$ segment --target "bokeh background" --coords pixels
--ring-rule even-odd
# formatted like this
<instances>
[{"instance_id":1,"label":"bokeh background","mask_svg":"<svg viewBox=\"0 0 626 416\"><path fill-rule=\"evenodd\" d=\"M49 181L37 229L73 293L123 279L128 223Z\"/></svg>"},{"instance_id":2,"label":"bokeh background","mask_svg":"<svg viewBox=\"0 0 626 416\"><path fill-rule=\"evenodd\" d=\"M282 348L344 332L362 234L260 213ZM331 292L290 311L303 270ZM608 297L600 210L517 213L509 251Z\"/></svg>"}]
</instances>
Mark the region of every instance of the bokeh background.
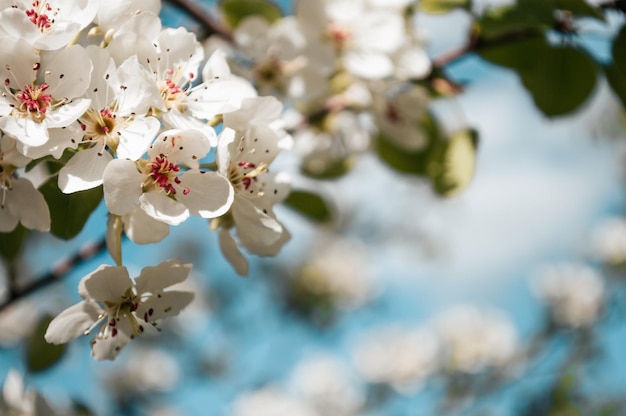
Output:
<instances>
[{"instance_id":1,"label":"bokeh background","mask_svg":"<svg viewBox=\"0 0 626 416\"><path fill-rule=\"evenodd\" d=\"M27 372L25 338L41 316L56 313L79 299L75 286L83 275L111 260L105 252L74 268L60 283L23 300L0 315L0 380L14 368L53 405L65 409L78 402L94 415L407 415L456 415L625 414L626 383L624 270L607 260L605 246L620 250L620 220L625 213L623 116L615 98L601 79L589 104L570 116L549 120L538 111L514 73L469 56L449 66L449 77L467 85L461 96L435 103L435 109L451 123L466 124L478 129L480 140L474 181L460 194L446 200L434 194L427 182L392 171L373 155L364 154L350 173L332 181L313 181L299 175L297 160L285 153L276 162L274 169L291 171L296 184L319 192L332 202L336 220L322 227L281 206L275 211L294 236L276 258L252 258L250 276L238 277L221 254L206 221L194 218L175 228L164 242L147 247L124 242L124 258L133 276L157 259L176 258L195 264L190 285L197 295L191 307L166 325L161 335L132 342L114 363L92 361L87 337L70 344L59 362L43 372ZM550 266L569 267L569 273L596 273L603 276L602 307L593 324L581 329L558 330L549 324L546 302L539 297L536 283ZM46 272L60 259L101 235L107 210L100 206L78 238L66 243L46 235L29 240L23 266L33 278ZM429 35L428 52L432 57L463 44L470 20L462 11L442 16L419 15L418 26ZM470 360L465 374L440 363L441 328L448 328L470 352L458 352L457 364ZM601 59L609 59L608 42L623 19L612 15L608 25L593 27L582 41ZM163 24L200 31L200 26L180 10L163 1ZM294 5L284 0L279 5L290 14ZM214 2L197 2L216 13Z\"/></svg>"}]
</instances>

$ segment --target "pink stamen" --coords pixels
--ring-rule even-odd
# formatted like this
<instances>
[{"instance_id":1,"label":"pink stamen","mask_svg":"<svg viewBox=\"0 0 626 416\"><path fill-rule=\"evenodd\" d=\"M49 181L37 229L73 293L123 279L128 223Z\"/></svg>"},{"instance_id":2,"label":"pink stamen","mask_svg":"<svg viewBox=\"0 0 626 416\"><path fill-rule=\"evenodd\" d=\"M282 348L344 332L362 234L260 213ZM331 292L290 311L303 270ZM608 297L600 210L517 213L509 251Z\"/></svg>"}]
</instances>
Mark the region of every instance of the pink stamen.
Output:
<instances>
[{"instance_id":1,"label":"pink stamen","mask_svg":"<svg viewBox=\"0 0 626 416\"><path fill-rule=\"evenodd\" d=\"M23 90L15 97L21 101L20 109L38 113L45 113L52 100L52 96L43 92L49 88L48 84L44 83L39 86L34 87L30 85L25 86Z\"/></svg>"},{"instance_id":2,"label":"pink stamen","mask_svg":"<svg viewBox=\"0 0 626 416\"><path fill-rule=\"evenodd\" d=\"M178 184L182 182L176 175L179 171L179 166L173 163L168 161L164 155L161 155L152 162L152 172L149 174L157 184L169 194L176 194L176 190L171 182Z\"/></svg>"}]
</instances>

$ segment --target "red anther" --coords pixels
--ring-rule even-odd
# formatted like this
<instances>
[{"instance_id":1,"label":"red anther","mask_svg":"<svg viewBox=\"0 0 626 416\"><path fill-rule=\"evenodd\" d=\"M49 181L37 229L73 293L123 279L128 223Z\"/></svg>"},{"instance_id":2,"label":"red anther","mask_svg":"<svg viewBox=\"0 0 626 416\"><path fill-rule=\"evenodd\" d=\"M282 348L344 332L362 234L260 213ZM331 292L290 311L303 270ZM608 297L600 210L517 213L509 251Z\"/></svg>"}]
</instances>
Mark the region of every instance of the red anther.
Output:
<instances>
[{"instance_id":1,"label":"red anther","mask_svg":"<svg viewBox=\"0 0 626 416\"><path fill-rule=\"evenodd\" d=\"M190 193L190 189L188 188L184 188L183 193L183 195L188 195Z\"/></svg>"}]
</instances>

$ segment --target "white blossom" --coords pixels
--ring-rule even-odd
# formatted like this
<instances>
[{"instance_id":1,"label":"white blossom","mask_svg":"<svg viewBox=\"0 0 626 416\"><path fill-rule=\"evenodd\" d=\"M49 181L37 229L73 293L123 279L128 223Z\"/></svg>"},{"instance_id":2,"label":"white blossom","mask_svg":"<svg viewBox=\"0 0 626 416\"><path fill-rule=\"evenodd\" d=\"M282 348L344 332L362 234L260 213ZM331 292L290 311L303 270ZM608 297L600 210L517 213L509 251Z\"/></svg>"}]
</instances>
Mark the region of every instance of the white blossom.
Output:
<instances>
[{"instance_id":1,"label":"white blossom","mask_svg":"<svg viewBox=\"0 0 626 416\"><path fill-rule=\"evenodd\" d=\"M592 268L584 264L568 263L563 263L544 267L538 274L532 282L532 287L537 296L546 302L556 323L571 328L578 328L592 325L599 317L604 301L604 285L601 276Z\"/></svg>"},{"instance_id":2,"label":"white blossom","mask_svg":"<svg viewBox=\"0 0 626 416\"><path fill-rule=\"evenodd\" d=\"M273 386L268 386L257 390L244 393L236 398L231 407L230 416L322 416L305 403L296 399L291 397L286 393Z\"/></svg>"},{"instance_id":3,"label":"white blossom","mask_svg":"<svg viewBox=\"0 0 626 416\"><path fill-rule=\"evenodd\" d=\"M290 234L276 218L273 212L273 205L283 200L288 194L290 188L287 176L268 172L269 166L279 152L282 138L270 125L277 119L282 107L274 98L266 97L245 100L242 109L224 115L225 128L219 139L217 154L218 171L228 179L235 191L234 199L228 218L221 218L214 226L221 226L220 235L220 248L239 274L247 274L247 263L239 251L229 232L229 228L235 228L240 243L250 252L264 256L275 255L285 242L289 240Z\"/></svg>"},{"instance_id":4,"label":"white blossom","mask_svg":"<svg viewBox=\"0 0 626 416\"><path fill-rule=\"evenodd\" d=\"M357 370L365 380L374 383L385 383L390 385L400 393L411 393L420 387L422 383L438 369L439 344L436 337L431 331L424 329L414 329L393 325L376 327L368 331L360 340L353 351L353 359Z\"/></svg>"},{"instance_id":5,"label":"white blossom","mask_svg":"<svg viewBox=\"0 0 626 416\"><path fill-rule=\"evenodd\" d=\"M45 144L49 138L48 129L68 126L78 119L89 106L90 100L82 97L89 84L92 67L89 57L81 45L74 45L59 51L36 54L27 42L0 36L0 42L4 45L0 52L0 78L2 82L0 98L0 128L28 146L37 146Z\"/></svg>"},{"instance_id":6,"label":"white blossom","mask_svg":"<svg viewBox=\"0 0 626 416\"><path fill-rule=\"evenodd\" d=\"M116 159L108 163L104 171L103 184L105 203L111 213L122 216L132 212L139 205L150 217L171 225L178 225L189 217L190 213L206 218L214 218L227 212L233 202L233 189L227 179L214 172L204 172L199 170L199 161L210 151L210 142L202 132L197 130L167 130L160 134L147 152L148 158L136 161ZM191 168L183 172L180 167Z\"/></svg>"},{"instance_id":7,"label":"white blossom","mask_svg":"<svg viewBox=\"0 0 626 416\"><path fill-rule=\"evenodd\" d=\"M4 135L0 137L0 232L9 232L15 229L18 223L29 229L34 229L40 231L49 231L51 222L49 208L43 196L26 177L18 177L18 169L23 167L31 161L16 150L16 141L8 136Z\"/></svg>"},{"instance_id":8,"label":"white blossom","mask_svg":"<svg viewBox=\"0 0 626 416\"><path fill-rule=\"evenodd\" d=\"M67 309L52 320L44 336L47 342L57 344L65 343L83 334L87 335L100 325L97 335L91 340L92 356L97 360L113 360L124 346L133 338L157 326L157 321L162 318L176 315L192 301L193 293L171 290L167 290L171 286L185 280L191 268L191 264L183 264L176 260L169 260L158 265L144 268L135 280L131 280L125 267L103 265L83 278L79 284L78 291L83 300Z\"/></svg>"},{"instance_id":9,"label":"white blossom","mask_svg":"<svg viewBox=\"0 0 626 416\"><path fill-rule=\"evenodd\" d=\"M292 372L290 378L290 388L296 396L312 406L320 415L329 415L342 416L357 415L365 402L365 396L349 372L345 364L331 354L318 353L298 363Z\"/></svg>"},{"instance_id":10,"label":"white blossom","mask_svg":"<svg viewBox=\"0 0 626 416\"><path fill-rule=\"evenodd\" d=\"M76 35L92 21L98 11L99 2L84 0L13 0L3 2L4 7L0 12L0 30L15 38L25 40L35 48L42 50L57 50L70 44Z\"/></svg>"},{"instance_id":11,"label":"white blossom","mask_svg":"<svg viewBox=\"0 0 626 416\"><path fill-rule=\"evenodd\" d=\"M443 311L434 320L434 328L440 340L443 364L447 370L465 373L477 373L489 369L503 367L512 360L518 348L518 338L515 328L508 318L497 310L466 305L457 305Z\"/></svg>"}]
</instances>

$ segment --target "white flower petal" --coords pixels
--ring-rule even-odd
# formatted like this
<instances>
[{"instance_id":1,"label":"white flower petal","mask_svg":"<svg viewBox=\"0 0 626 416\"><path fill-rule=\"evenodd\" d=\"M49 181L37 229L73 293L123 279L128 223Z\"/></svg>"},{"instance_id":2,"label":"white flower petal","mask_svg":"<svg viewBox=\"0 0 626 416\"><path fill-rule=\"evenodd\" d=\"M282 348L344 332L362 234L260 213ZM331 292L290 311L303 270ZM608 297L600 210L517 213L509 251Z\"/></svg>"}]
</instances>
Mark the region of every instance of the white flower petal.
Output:
<instances>
[{"instance_id":1,"label":"white flower petal","mask_svg":"<svg viewBox=\"0 0 626 416\"><path fill-rule=\"evenodd\" d=\"M39 123L27 118L7 117L0 117L0 129L12 136L26 145L31 146L39 146L45 144L49 139L47 126L43 123Z\"/></svg>"},{"instance_id":2,"label":"white flower petal","mask_svg":"<svg viewBox=\"0 0 626 416\"><path fill-rule=\"evenodd\" d=\"M141 184L143 180L143 176L137 170L135 163L129 160L125 160L115 159L108 163L103 174L103 186L105 202L107 207L110 212L116 215L123 215L133 210L137 205L142 192Z\"/></svg>"},{"instance_id":3,"label":"white flower petal","mask_svg":"<svg viewBox=\"0 0 626 416\"><path fill-rule=\"evenodd\" d=\"M242 105L240 109L230 113L224 114L224 125L237 130L245 130L252 124L263 122L268 123L279 118L283 108L282 103L272 96L258 97L248 98L242 101Z\"/></svg>"},{"instance_id":4,"label":"white flower petal","mask_svg":"<svg viewBox=\"0 0 626 416\"><path fill-rule=\"evenodd\" d=\"M159 242L165 238L169 233L169 227L168 225L149 216L138 206L134 210L127 214L123 217L124 231L131 241L137 244L147 244Z\"/></svg>"},{"instance_id":5,"label":"white flower petal","mask_svg":"<svg viewBox=\"0 0 626 416\"><path fill-rule=\"evenodd\" d=\"M169 317L178 315L182 309L186 307L194 298L194 294L190 292L178 291L165 291L160 294L160 297L152 296L146 301L141 303L137 311L137 315L141 317L142 316L152 322L165 317ZM152 309L152 314L147 313Z\"/></svg>"},{"instance_id":6,"label":"white flower petal","mask_svg":"<svg viewBox=\"0 0 626 416\"><path fill-rule=\"evenodd\" d=\"M157 134L160 127L160 122L154 117L136 117L129 126L121 130L119 136L120 140L117 150L117 156L121 159L129 159L135 161L139 159L148 149Z\"/></svg>"},{"instance_id":7,"label":"white flower petal","mask_svg":"<svg viewBox=\"0 0 626 416\"><path fill-rule=\"evenodd\" d=\"M220 229L219 234L219 240L220 248L223 254L239 275L244 276L248 274L248 268L249 270L248 262L239 249L235 241L228 230L224 229Z\"/></svg>"},{"instance_id":8,"label":"white flower petal","mask_svg":"<svg viewBox=\"0 0 626 416\"><path fill-rule=\"evenodd\" d=\"M120 85L112 85L113 89L118 91L118 114L121 116L127 116L133 113L139 115L145 115L151 107L160 107L162 104L162 98L158 87L152 75L140 64L136 55L133 55L122 63L117 70L117 80Z\"/></svg>"},{"instance_id":9,"label":"white flower petal","mask_svg":"<svg viewBox=\"0 0 626 416\"><path fill-rule=\"evenodd\" d=\"M116 336L108 336L104 338L97 336L92 340L92 348L91 353L94 358L99 361L108 360L114 360L117 356L123 347L127 345L130 340L132 330L128 319L122 318L117 323L116 327L117 331Z\"/></svg>"},{"instance_id":10,"label":"white flower petal","mask_svg":"<svg viewBox=\"0 0 626 416\"><path fill-rule=\"evenodd\" d=\"M91 99L80 98L65 104L54 110L47 112L45 120L46 125L51 128L66 127L75 121L85 113L91 104Z\"/></svg>"},{"instance_id":11,"label":"white flower petal","mask_svg":"<svg viewBox=\"0 0 626 416\"><path fill-rule=\"evenodd\" d=\"M385 54L366 51L349 51L344 56L344 65L348 71L357 76L369 79L382 79L392 74L393 70L393 64L390 58Z\"/></svg>"},{"instance_id":12,"label":"white flower petal","mask_svg":"<svg viewBox=\"0 0 626 416\"><path fill-rule=\"evenodd\" d=\"M153 191L142 194L140 197L139 202L141 207L146 213L148 215L157 220L170 225L178 225L184 221L189 217L189 212L185 205L169 197L165 193L158 191Z\"/></svg>"},{"instance_id":13,"label":"white flower petal","mask_svg":"<svg viewBox=\"0 0 626 416\"><path fill-rule=\"evenodd\" d=\"M3 388L3 399L12 409L22 409L25 401L25 394L23 380L20 374L14 369L10 369L4 381Z\"/></svg>"},{"instance_id":14,"label":"white flower petal","mask_svg":"<svg viewBox=\"0 0 626 416\"><path fill-rule=\"evenodd\" d=\"M192 214L205 218L214 218L225 214L230 208L233 202L234 194L233 188L228 179L218 173L212 172L203 173L199 171L186 171L180 178L181 182L180 185L176 185L177 191L177 199L187 207Z\"/></svg>"},{"instance_id":15,"label":"white flower petal","mask_svg":"<svg viewBox=\"0 0 626 416\"><path fill-rule=\"evenodd\" d=\"M127 290L132 287L133 283L129 276L127 269L121 266L117 266L101 265L94 271L81 279L80 285L81 289L88 298L101 303L109 302L114 304L119 303Z\"/></svg>"},{"instance_id":16,"label":"white flower petal","mask_svg":"<svg viewBox=\"0 0 626 416\"><path fill-rule=\"evenodd\" d=\"M67 194L94 188L102 184L104 171L109 162L113 160L112 156L108 152L104 151L101 146L96 145L88 149L82 150L76 153L59 172L58 181L58 185L62 192Z\"/></svg>"},{"instance_id":17,"label":"white flower petal","mask_svg":"<svg viewBox=\"0 0 626 416\"><path fill-rule=\"evenodd\" d=\"M256 253L264 247L272 244L278 240L283 232L283 228L280 223L270 216L265 213L246 198L236 195L232 208L232 212L233 218L237 227L237 233L242 244L249 250Z\"/></svg>"},{"instance_id":18,"label":"white flower petal","mask_svg":"<svg viewBox=\"0 0 626 416\"><path fill-rule=\"evenodd\" d=\"M90 329L92 325L98 321L99 317L103 310L99 305L92 301L82 301L65 310L55 317L50 323L44 336L47 343L58 344L66 343L84 334L86 330Z\"/></svg>"},{"instance_id":19,"label":"white flower petal","mask_svg":"<svg viewBox=\"0 0 626 416\"><path fill-rule=\"evenodd\" d=\"M67 98L71 99L83 96L89 85L93 66L86 50L81 45L72 45L57 52L51 53L46 53L42 52L41 71L46 74L45 78L46 82L49 86L47 92L57 99Z\"/></svg>"},{"instance_id":20,"label":"white flower petal","mask_svg":"<svg viewBox=\"0 0 626 416\"><path fill-rule=\"evenodd\" d=\"M30 181L24 178L19 178L13 181L13 188L7 192L7 196L6 205L8 209L16 217L17 217L23 226L29 229L34 229L40 231L49 231L51 221L48 206L43 196L33 185Z\"/></svg>"},{"instance_id":21,"label":"white flower petal","mask_svg":"<svg viewBox=\"0 0 626 416\"><path fill-rule=\"evenodd\" d=\"M166 288L178 283L182 282L187 278L192 266L191 264L182 264L179 260L173 259L161 263L156 266L150 266L143 268L139 276L135 280L135 284L138 294L161 292Z\"/></svg>"},{"instance_id":22,"label":"white flower petal","mask_svg":"<svg viewBox=\"0 0 626 416\"><path fill-rule=\"evenodd\" d=\"M166 156L172 162L181 162L192 168L196 168L199 166L198 161L206 156L211 148L210 138L206 136L203 131L197 130L182 130L172 129L161 133L148 151L149 156L153 159L161 154Z\"/></svg>"},{"instance_id":23,"label":"white flower petal","mask_svg":"<svg viewBox=\"0 0 626 416\"><path fill-rule=\"evenodd\" d=\"M19 222L18 218L10 211L6 205L4 207L0 207L0 232L9 232L13 231Z\"/></svg>"}]
</instances>

